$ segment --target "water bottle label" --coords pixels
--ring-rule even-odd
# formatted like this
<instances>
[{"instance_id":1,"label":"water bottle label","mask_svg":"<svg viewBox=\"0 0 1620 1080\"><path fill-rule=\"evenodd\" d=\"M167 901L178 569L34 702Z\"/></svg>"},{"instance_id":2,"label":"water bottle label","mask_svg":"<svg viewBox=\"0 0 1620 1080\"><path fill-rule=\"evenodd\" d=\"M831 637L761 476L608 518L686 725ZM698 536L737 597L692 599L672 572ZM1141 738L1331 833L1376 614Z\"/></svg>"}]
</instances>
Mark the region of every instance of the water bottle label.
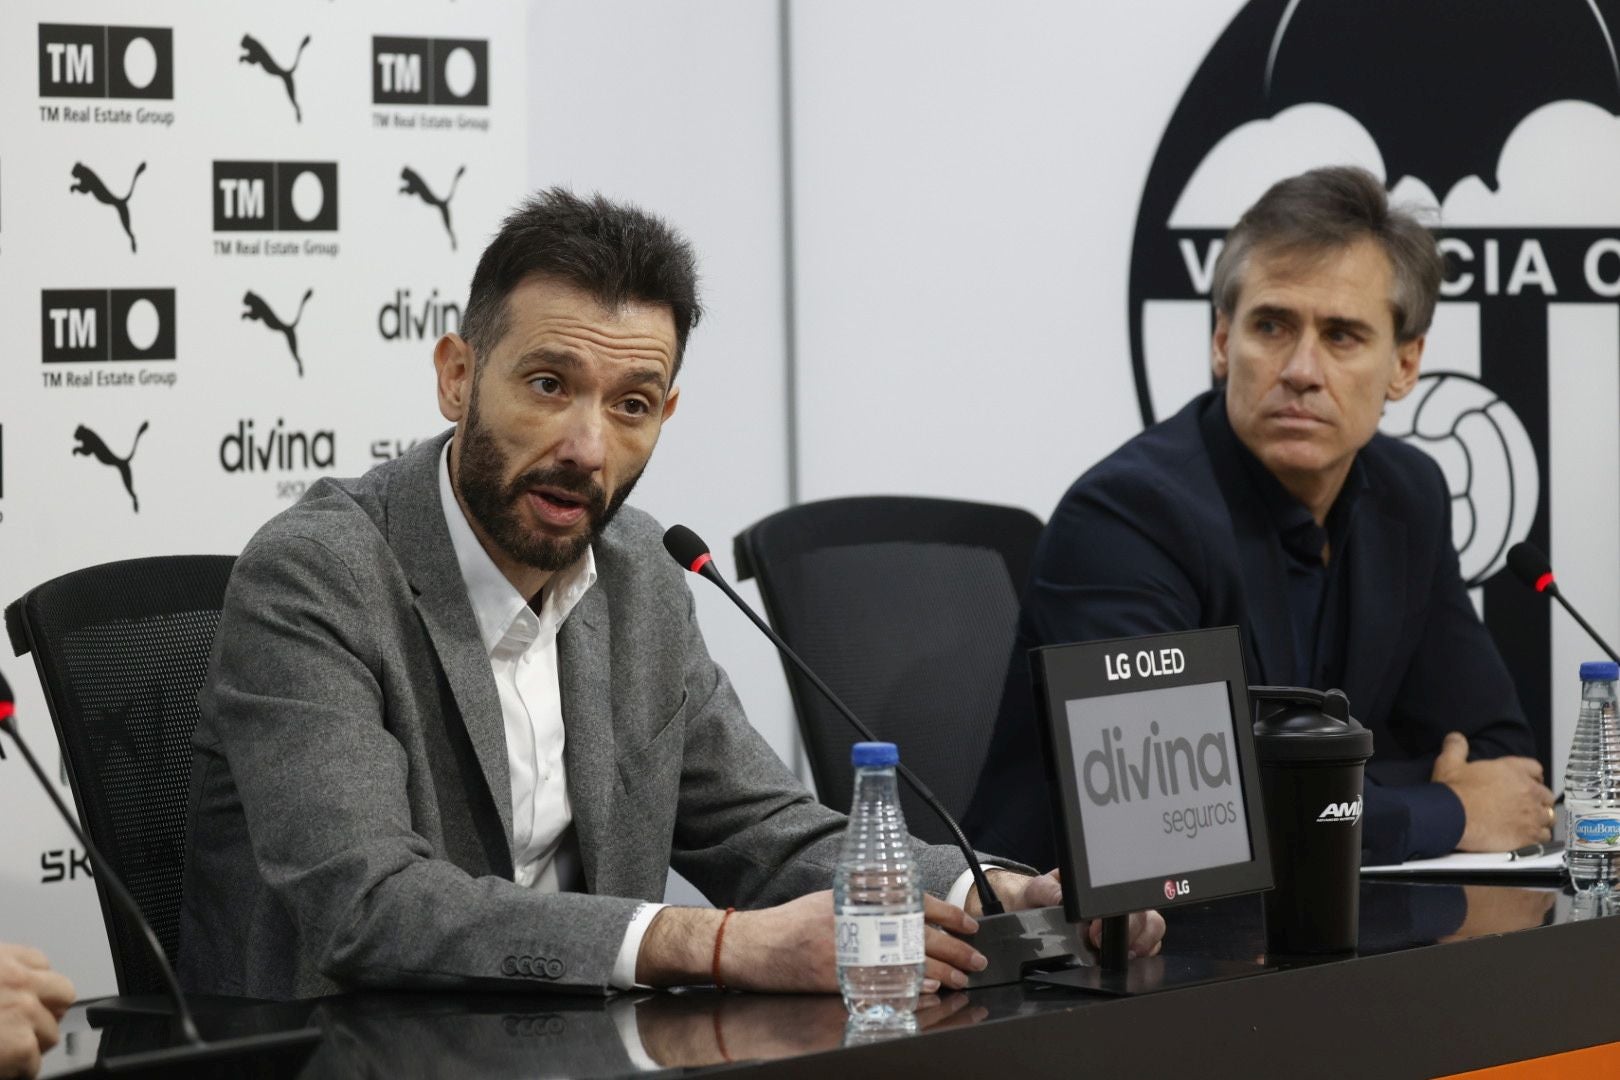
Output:
<instances>
[{"instance_id":1,"label":"water bottle label","mask_svg":"<svg viewBox=\"0 0 1620 1080\"><path fill-rule=\"evenodd\" d=\"M1609 813L1600 812L1579 817L1573 821L1569 843L1569 848L1576 851L1585 850L1606 851L1620 849L1620 816Z\"/></svg>"},{"instance_id":2,"label":"water bottle label","mask_svg":"<svg viewBox=\"0 0 1620 1080\"><path fill-rule=\"evenodd\" d=\"M837 962L840 966L855 967L920 964L925 958L923 941L924 919L921 912L900 915L880 914L838 914L835 927Z\"/></svg>"}]
</instances>

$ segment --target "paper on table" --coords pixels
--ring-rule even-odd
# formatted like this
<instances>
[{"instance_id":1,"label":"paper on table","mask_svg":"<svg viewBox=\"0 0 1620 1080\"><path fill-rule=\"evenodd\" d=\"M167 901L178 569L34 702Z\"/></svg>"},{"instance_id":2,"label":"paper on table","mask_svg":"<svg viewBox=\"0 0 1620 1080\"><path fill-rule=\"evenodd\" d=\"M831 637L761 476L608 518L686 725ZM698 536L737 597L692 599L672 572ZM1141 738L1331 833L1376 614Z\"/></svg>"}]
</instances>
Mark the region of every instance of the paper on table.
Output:
<instances>
[{"instance_id":1,"label":"paper on table","mask_svg":"<svg viewBox=\"0 0 1620 1080\"><path fill-rule=\"evenodd\" d=\"M1546 876L1563 870L1563 852L1561 848L1555 851L1535 857L1514 859L1511 852L1489 853L1455 853L1441 857L1408 861L1404 863L1362 867L1362 874L1416 875L1429 874L1497 874L1511 876Z\"/></svg>"}]
</instances>

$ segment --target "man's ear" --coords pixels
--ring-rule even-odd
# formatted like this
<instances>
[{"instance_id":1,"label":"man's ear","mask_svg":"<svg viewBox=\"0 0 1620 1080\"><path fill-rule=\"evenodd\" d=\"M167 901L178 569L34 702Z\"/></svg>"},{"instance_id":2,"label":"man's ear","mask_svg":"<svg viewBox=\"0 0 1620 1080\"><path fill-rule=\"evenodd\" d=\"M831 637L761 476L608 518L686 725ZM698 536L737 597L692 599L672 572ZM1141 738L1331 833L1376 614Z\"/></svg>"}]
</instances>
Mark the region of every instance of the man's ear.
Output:
<instances>
[{"instance_id":1,"label":"man's ear","mask_svg":"<svg viewBox=\"0 0 1620 1080\"><path fill-rule=\"evenodd\" d=\"M1386 393L1387 401L1397 401L1403 398L1413 389L1421 371L1421 358L1426 341L1426 335L1421 335L1411 340L1397 345L1395 370Z\"/></svg>"},{"instance_id":2,"label":"man's ear","mask_svg":"<svg viewBox=\"0 0 1620 1080\"><path fill-rule=\"evenodd\" d=\"M450 333L441 337L436 344L433 358L436 371L437 391L440 410L445 419L458 424L464 419L471 394L472 382L476 367L476 357L472 348L459 334Z\"/></svg>"},{"instance_id":3,"label":"man's ear","mask_svg":"<svg viewBox=\"0 0 1620 1080\"><path fill-rule=\"evenodd\" d=\"M662 409L661 422L666 422L675 414L680 394L680 387L672 387L666 398Z\"/></svg>"},{"instance_id":4,"label":"man's ear","mask_svg":"<svg viewBox=\"0 0 1620 1080\"><path fill-rule=\"evenodd\" d=\"M1229 371L1227 349L1230 326L1230 321L1225 313L1217 309L1215 317L1215 326L1212 338L1211 368L1214 379L1218 382L1226 379Z\"/></svg>"}]
</instances>

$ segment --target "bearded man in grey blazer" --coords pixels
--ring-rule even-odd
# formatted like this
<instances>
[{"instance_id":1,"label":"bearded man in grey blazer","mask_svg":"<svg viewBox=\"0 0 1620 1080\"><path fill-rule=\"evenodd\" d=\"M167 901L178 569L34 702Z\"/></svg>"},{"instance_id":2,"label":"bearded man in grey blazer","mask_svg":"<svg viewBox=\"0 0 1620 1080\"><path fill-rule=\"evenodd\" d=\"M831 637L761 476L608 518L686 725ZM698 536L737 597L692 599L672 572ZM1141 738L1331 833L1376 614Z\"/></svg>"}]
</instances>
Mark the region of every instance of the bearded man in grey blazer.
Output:
<instances>
[{"instance_id":1,"label":"bearded man in grey blazer","mask_svg":"<svg viewBox=\"0 0 1620 1080\"><path fill-rule=\"evenodd\" d=\"M454 429L356 480L322 481L258 532L237 561L227 593L196 734L181 924L181 980L196 991L270 998L310 997L358 987L494 987L594 991L710 981L759 990L836 990L830 886L845 818L814 801L747 722L725 674L706 653L682 571L663 552L658 524L624 504L680 398L674 380L699 309L691 248L663 222L634 208L551 190L520 207L479 260L460 333L436 343L437 401ZM985 958L942 928L970 934L977 904L956 849L918 846L928 919L926 987L960 986ZM1001 871L994 884L1009 909L1058 902L1056 877ZM671 866L717 903L736 912L659 905ZM1164 929L1157 915L1137 919L1135 949L1153 951Z\"/></svg>"}]
</instances>

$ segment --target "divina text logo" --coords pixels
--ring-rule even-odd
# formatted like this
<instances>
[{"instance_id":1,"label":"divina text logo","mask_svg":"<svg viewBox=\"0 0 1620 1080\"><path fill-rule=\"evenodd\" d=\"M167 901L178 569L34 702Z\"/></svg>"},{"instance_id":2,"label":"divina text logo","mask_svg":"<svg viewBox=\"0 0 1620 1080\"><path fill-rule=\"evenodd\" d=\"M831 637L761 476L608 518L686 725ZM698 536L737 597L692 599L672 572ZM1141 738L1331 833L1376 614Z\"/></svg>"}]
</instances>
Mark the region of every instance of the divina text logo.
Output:
<instances>
[{"instance_id":1,"label":"divina text logo","mask_svg":"<svg viewBox=\"0 0 1620 1080\"><path fill-rule=\"evenodd\" d=\"M139 501L135 492L131 464L142 437L148 429L149 421L142 421L135 433L129 452L121 457L113 452L98 433L82 423L75 429L74 436L76 444L71 451L74 456L87 456L102 464L114 468L119 474L132 502L133 511L139 513Z\"/></svg>"},{"instance_id":2,"label":"divina text logo","mask_svg":"<svg viewBox=\"0 0 1620 1080\"><path fill-rule=\"evenodd\" d=\"M90 194L96 201L114 208L124 231L129 240L131 252L137 252L137 242L131 227L129 202L133 195L136 183L146 168L146 162L142 161L135 168L124 196L120 197L112 193L94 170L81 162L75 163L71 171L73 183L68 190L73 193Z\"/></svg>"},{"instance_id":3,"label":"divina text logo","mask_svg":"<svg viewBox=\"0 0 1620 1080\"><path fill-rule=\"evenodd\" d=\"M419 174L409 166L402 168L400 194L415 195L430 207L438 209L445 229L449 236L452 251L457 250L457 242L451 220L449 203L454 197L459 182L466 170L466 165L461 165L453 176L446 194L442 199L436 196Z\"/></svg>"},{"instance_id":4,"label":"divina text logo","mask_svg":"<svg viewBox=\"0 0 1620 1080\"><path fill-rule=\"evenodd\" d=\"M296 365L299 378L304 374L303 364L298 348L296 329L302 317L305 306L313 294L313 288L307 289L298 305L296 314L290 322L284 322L263 299L251 290L246 292L243 297L244 309L241 314L241 319L261 322L269 329L283 335L288 349Z\"/></svg>"},{"instance_id":5,"label":"divina text logo","mask_svg":"<svg viewBox=\"0 0 1620 1080\"><path fill-rule=\"evenodd\" d=\"M171 28L41 23L38 27L38 88L40 97L139 99L173 99L173 32Z\"/></svg>"},{"instance_id":6,"label":"divina text logo","mask_svg":"<svg viewBox=\"0 0 1620 1080\"><path fill-rule=\"evenodd\" d=\"M280 80L295 111L295 122L301 123L301 108L298 102L294 78L295 71L311 38L306 34L298 47L290 67L282 68L260 42L251 35L244 34L240 42L241 53L238 59L238 63L259 66L265 73Z\"/></svg>"},{"instance_id":7,"label":"divina text logo","mask_svg":"<svg viewBox=\"0 0 1620 1080\"><path fill-rule=\"evenodd\" d=\"M435 340L447 333L459 332L461 327L461 306L455 302L441 299L435 287L419 304L413 302L411 289L396 289L392 300L381 306L377 320L379 335L388 341Z\"/></svg>"},{"instance_id":8,"label":"divina text logo","mask_svg":"<svg viewBox=\"0 0 1620 1080\"><path fill-rule=\"evenodd\" d=\"M239 420L236 430L222 437L219 449L219 464L228 473L298 472L333 468L335 461L335 431L318 430L311 433L287 428L284 419L278 417L272 426L257 426L252 419Z\"/></svg>"}]
</instances>

